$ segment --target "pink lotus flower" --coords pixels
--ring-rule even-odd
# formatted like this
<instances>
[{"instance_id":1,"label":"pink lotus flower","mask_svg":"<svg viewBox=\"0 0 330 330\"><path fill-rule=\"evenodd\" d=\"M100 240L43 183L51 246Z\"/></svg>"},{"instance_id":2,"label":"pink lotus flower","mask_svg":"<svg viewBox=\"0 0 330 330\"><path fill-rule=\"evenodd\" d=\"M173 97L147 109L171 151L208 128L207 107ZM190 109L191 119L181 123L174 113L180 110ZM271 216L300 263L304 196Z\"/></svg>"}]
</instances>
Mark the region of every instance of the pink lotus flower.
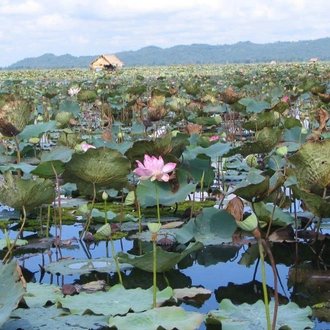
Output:
<instances>
[{"instance_id":1,"label":"pink lotus flower","mask_svg":"<svg viewBox=\"0 0 330 330\"><path fill-rule=\"evenodd\" d=\"M140 176L140 180L146 180L150 178L152 182L155 180L169 182L169 173L173 171L177 164L172 162L164 164L164 160L160 155L158 159L154 156L145 155L143 164L137 160L138 167L134 171L134 173Z\"/></svg>"},{"instance_id":2,"label":"pink lotus flower","mask_svg":"<svg viewBox=\"0 0 330 330\"><path fill-rule=\"evenodd\" d=\"M82 149L85 153L88 149L93 148L91 149L96 149L96 147L92 145L86 143L82 143L81 146Z\"/></svg>"},{"instance_id":3,"label":"pink lotus flower","mask_svg":"<svg viewBox=\"0 0 330 330\"><path fill-rule=\"evenodd\" d=\"M283 102L288 102L289 100L289 96L283 96L281 100Z\"/></svg>"},{"instance_id":4,"label":"pink lotus flower","mask_svg":"<svg viewBox=\"0 0 330 330\"><path fill-rule=\"evenodd\" d=\"M218 136L211 136L209 139L210 143L211 142L218 140L219 140L220 137Z\"/></svg>"}]
</instances>

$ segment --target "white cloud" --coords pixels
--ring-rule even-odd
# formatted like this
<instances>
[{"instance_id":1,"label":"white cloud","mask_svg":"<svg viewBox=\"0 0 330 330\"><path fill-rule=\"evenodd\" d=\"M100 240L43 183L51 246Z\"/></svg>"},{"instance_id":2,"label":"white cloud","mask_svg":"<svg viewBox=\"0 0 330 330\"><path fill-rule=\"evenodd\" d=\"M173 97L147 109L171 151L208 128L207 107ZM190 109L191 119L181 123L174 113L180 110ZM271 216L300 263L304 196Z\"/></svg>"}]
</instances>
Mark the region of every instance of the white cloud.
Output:
<instances>
[{"instance_id":1,"label":"white cloud","mask_svg":"<svg viewBox=\"0 0 330 330\"><path fill-rule=\"evenodd\" d=\"M234 1L214 0L170 0L164 1L132 0L21 0L0 0L0 45L1 49L0 66L7 66L25 57L33 57L52 52L57 55L68 53L75 55L92 55L108 52L117 52L127 50L136 50L146 46L153 45L165 48L181 44L203 43L214 44L231 44L241 41L248 41L259 43L316 39L330 36L330 26L327 21L330 5L329 0L314 0L312 4L306 0L238 0Z\"/></svg>"}]
</instances>

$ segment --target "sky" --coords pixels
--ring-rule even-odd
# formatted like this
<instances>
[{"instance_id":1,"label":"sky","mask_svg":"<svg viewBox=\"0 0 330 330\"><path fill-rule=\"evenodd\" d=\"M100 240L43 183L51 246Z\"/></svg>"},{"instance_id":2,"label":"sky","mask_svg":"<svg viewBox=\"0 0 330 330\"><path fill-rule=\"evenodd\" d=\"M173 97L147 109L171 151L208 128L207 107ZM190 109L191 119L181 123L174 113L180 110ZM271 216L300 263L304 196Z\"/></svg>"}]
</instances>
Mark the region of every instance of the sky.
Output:
<instances>
[{"instance_id":1,"label":"sky","mask_svg":"<svg viewBox=\"0 0 330 330\"><path fill-rule=\"evenodd\" d=\"M20 0L0 0L0 67L5 67L27 57L37 57L49 52L57 55L70 54L76 56L107 54L140 49L147 46L155 46L167 48L179 45L204 44L216 45L233 44L243 40L261 44L286 41L313 40L330 36L330 25L329 20L330 0L164 0Z\"/></svg>"}]
</instances>

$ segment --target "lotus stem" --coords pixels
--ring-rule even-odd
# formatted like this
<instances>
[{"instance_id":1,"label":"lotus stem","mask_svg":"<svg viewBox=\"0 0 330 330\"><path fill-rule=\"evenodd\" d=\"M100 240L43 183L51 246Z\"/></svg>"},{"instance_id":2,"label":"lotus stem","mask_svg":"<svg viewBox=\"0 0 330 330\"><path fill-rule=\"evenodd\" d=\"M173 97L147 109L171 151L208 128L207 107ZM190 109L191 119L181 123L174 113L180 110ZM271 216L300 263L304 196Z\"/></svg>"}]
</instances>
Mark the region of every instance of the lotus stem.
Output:
<instances>
[{"instance_id":1,"label":"lotus stem","mask_svg":"<svg viewBox=\"0 0 330 330\"><path fill-rule=\"evenodd\" d=\"M277 319L278 309L279 304L278 289L278 272L277 270L275 261L270 247L269 246L267 241L263 240L262 241L263 246L267 253L268 257L269 257L273 272L274 278L274 302L275 302L274 306L273 321L272 326L272 330L275 330L276 323Z\"/></svg>"},{"instance_id":2,"label":"lotus stem","mask_svg":"<svg viewBox=\"0 0 330 330\"><path fill-rule=\"evenodd\" d=\"M265 266L264 255L264 251L261 238L258 238L259 254L260 254L262 270L262 284L264 299L265 310L267 323L267 329L270 330L272 329L271 324L269 308L268 291L267 293L266 278Z\"/></svg>"},{"instance_id":3,"label":"lotus stem","mask_svg":"<svg viewBox=\"0 0 330 330\"><path fill-rule=\"evenodd\" d=\"M20 163L21 159L20 149L19 144L19 140L17 135L15 135L15 140L17 151L17 163Z\"/></svg>"},{"instance_id":4,"label":"lotus stem","mask_svg":"<svg viewBox=\"0 0 330 330\"><path fill-rule=\"evenodd\" d=\"M158 186L158 182L156 180L155 183L156 196L157 212L157 216L159 225L161 223L160 212L159 196Z\"/></svg>"},{"instance_id":5,"label":"lotus stem","mask_svg":"<svg viewBox=\"0 0 330 330\"><path fill-rule=\"evenodd\" d=\"M43 230L42 215L42 204L40 207L40 216L39 214L40 220L40 236L43 237Z\"/></svg>"},{"instance_id":6,"label":"lotus stem","mask_svg":"<svg viewBox=\"0 0 330 330\"><path fill-rule=\"evenodd\" d=\"M156 247L157 249L156 240L158 239L153 239L153 308L156 308L157 306L156 300L157 288L157 252ZM157 237L157 234L156 235Z\"/></svg>"},{"instance_id":7,"label":"lotus stem","mask_svg":"<svg viewBox=\"0 0 330 330\"><path fill-rule=\"evenodd\" d=\"M105 216L105 223L106 225L108 220L107 217L107 200L104 200L104 204Z\"/></svg>"},{"instance_id":8,"label":"lotus stem","mask_svg":"<svg viewBox=\"0 0 330 330\"><path fill-rule=\"evenodd\" d=\"M61 200L61 196L59 180L57 172L53 164L53 162L51 162L52 169L54 173L56 181L57 191L58 212L59 216L60 226L60 231L59 238L61 241L62 237L62 217Z\"/></svg>"},{"instance_id":9,"label":"lotus stem","mask_svg":"<svg viewBox=\"0 0 330 330\"><path fill-rule=\"evenodd\" d=\"M46 236L48 239L49 235L50 219L51 210L51 206L52 205L48 204L47 211L47 217L46 232Z\"/></svg>"},{"instance_id":10,"label":"lotus stem","mask_svg":"<svg viewBox=\"0 0 330 330\"><path fill-rule=\"evenodd\" d=\"M81 240L83 235L88 231L90 224L92 216L92 212L94 207L96 196L96 189L94 181L93 183L93 198L90 213L89 211L88 218L86 224L86 225L82 231L80 235L80 240Z\"/></svg>"},{"instance_id":11,"label":"lotus stem","mask_svg":"<svg viewBox=\"0 0 330 330\"><path fill-rule=\"evenodd\" d=\"M6 263L8 258L10 257L18 239L21 235L23 231L24 226L26 222L26 210L24 205L23 204L22 209L23 215L22 224L18 233L14 241L11 246L8 250L2 261L3 265L4 264Z\"/></svg>"},{"instance_id":12,"label":"lotus stem","mask_svg":"<svg viewBox=\"0 0 330 330\"><path fill-rule=\"evenodd\" d=\"M123 285L122 277L121 274L118 261L117 255L116 255L114 246L113 241L111 236L110 235L110 239L112 254L115 261L115 264L119 279L120 284Z\"/></svg>"}]
</instances>

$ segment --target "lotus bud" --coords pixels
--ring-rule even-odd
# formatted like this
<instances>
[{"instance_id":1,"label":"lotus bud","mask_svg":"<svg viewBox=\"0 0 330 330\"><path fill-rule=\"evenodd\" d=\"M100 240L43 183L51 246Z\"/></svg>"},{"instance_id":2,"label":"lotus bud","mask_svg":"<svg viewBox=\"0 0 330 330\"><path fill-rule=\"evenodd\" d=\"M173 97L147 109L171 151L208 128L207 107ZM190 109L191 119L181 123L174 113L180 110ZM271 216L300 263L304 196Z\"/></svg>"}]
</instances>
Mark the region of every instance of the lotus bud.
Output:
<instances>
[{"instance_id":1,"label":"lotus bud","mask_svg":"<svg viewBox=\"0 0 330 330\"><path fill-rule=\"evenodd\" d=\"M109 196L107 192L105 191L103 191L102 196L103 201L106 201L107 200Z\"/></svg>"},{"instance_id":2,"label":"lotus bud","mask_svg":"<svg viewBox=\"0 0 330 330\"><path fill-rule=\"evenodd\" d=\"M252 155L248 155L245 159L246 163L249 167L256 167L258 164L258 160L256 156L251 154Z\"/></svg>"},{"instance_id":3,"label":"lotus bud","mask_svg":"<svg viewBox=\"0 0 330 330\"><path fill-rule=\"evenodd\" d=\"M147 226L148 224L148 229L153 233L157 233L161 227L161 224L159 223L148 223Z\"/></svg>"},{"instance_id":4,"label":"lotus bud","mask_svg":"<svg viewBox=\"0 0 330 330\"><path fill-rule=\"evenodd\" d=\"M109 223L108 223L104 225L97 230L97 233L101 235L102 236L106 237L110 237L112 230L111 232L111 227Z\"/></svg>"},{"instance_id":5,"label":"lotus bud","mask_svg":"<svg viewBox=\"0 0 330 330\"><path fill-rule=\"evenodd\" d=\"M157 232L158 234L159 229L161 228L161 224L159 223L148 223L148 227L152 234L151 239L151 241L156 242L158 237Z\"/></svg>"},{"instance_id":6,"label":"lotus bud","mask_svg":"<svg viewBox=\"0 0 330 330\"><path fill-rule=\"evenodd\" d=\"M253 213L244 220L242 221L238 221L236 222L238 227L245 231L254 232L257 228L258 230L258 221L257 216Z\"/></svg>"},{"instance_id":7,"label":"lotus bud","mask_svg":"<svg viewBox=\"0 0 330 330\"><path fill-rule=\"evenodd\" d=\"M37 144L40 142L40 138L34 137L30 138L28 141L30 142L28 143Z\"/></svg>"},{"instance_id":8,"label":"lotus bud","mask_svg":"<svg viewBox=\"0 0 330 330\"><path fill-rule=\"evenodd\" d=\"M38 115L37 118L37 122L41 123L42 121L43 123L43 117L40 115Z\"/></svg>"},{"instance_id":9,"label":"lotus bud","mask_svg":"<svg viewBox=\"0 0 330 330\"><path fill-rule=\"evenodd\" d=\"M282 146L280 147L276 150L276 154L280 156L286 156L288 152L288 148L286 146Z\"/></svg>"}]
</instances>

